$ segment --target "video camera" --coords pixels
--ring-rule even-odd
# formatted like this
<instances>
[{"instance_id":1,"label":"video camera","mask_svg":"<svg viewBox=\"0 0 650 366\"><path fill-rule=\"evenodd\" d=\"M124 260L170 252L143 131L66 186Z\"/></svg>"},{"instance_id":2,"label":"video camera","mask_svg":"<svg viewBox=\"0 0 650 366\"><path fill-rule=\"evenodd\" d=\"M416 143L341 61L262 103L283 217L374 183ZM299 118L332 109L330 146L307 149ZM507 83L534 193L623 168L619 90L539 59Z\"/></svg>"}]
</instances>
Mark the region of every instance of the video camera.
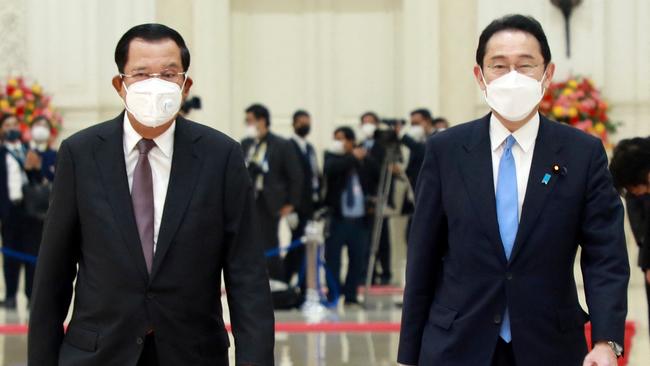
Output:
<instances>
[{"instance_id":1,"label":"video camera","mask_svg":"<svg viewBox=\"0 0 650 366\"><path fill-rule=\"evenodd\" d=\"M374 138L377 143L381 146L385 148L394 148L398 146L400 142L397 132L397 128L405 125L406 121L403 119L390 118L392 119L382 119L380 122L380 126L375 133Z\"/></svg>"}]
</instances>

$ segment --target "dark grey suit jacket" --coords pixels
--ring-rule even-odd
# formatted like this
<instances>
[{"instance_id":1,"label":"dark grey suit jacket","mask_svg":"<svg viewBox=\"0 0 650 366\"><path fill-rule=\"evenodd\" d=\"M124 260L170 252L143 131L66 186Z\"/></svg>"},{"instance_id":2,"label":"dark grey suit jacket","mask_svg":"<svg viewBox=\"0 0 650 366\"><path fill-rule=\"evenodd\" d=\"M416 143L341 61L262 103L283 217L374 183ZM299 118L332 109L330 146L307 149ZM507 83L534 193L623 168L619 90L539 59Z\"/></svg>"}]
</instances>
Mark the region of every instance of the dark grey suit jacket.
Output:
<instances>
[{"instance_id":1,"label":"dark grey suit jacket","mask_svg":"<svg viewBox=\"0 0 650 366\"><path fill-rule=\"evenodd\" d=\"M282 206L289 204L298 209L300 205L303 176L299 158L290 141L269 132L266 138L267 146L267 161L269 166L269 170L264 177L264 184L262 196L266 203L270 216L279 216L279 212ZM255 140L248 138L242 141L242 148L245 154L254 146Z\"/></svg>"},{"instance_id":2,"label":"dark grey suit jacket","mask_svg":"<svg viewBox=\"0 0 650 366\"><path fill-rule=\"evenodd\" d=\"M220 281L224 275L235 342L237 363L273 365L274 318L262 246L255 233L251 186L239 145L221 133L181 117L177 118L170 180L151 276L147 271L134 217L127 179L123 149L123 114L114 119L84 130L64 141L61 147L51 203L37 265L29 331L29 365L135 365L142 349L142 340L149 328L154 330L161 365L214 365L224 358L229 342L222 318ZM71 321L65 333L63 325L71 300L75 278L75 302Z\"/></svg>"}]
</instances>

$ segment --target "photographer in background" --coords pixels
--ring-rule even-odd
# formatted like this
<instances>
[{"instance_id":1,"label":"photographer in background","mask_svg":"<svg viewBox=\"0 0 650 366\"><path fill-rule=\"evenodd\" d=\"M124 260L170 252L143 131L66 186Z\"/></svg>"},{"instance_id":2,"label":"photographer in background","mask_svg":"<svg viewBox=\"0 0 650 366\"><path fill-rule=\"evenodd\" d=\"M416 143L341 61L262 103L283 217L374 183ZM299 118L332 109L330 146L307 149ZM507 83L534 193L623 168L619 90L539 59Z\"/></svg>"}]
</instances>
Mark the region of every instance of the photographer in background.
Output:
<instances>
[{"instance_id":1,"label":"photographer in background","mask_svg":"<svg viewBox=\"0 0 650 366\"><path fill-rule=\"evenodd\" d=\"M630 224L635 239L639 248L638 264L644 273L648 305L650 309L650 138L633 138L620 141L614 150L610 165L615 187L625 199Z\"/></svg>"},{"instance_id":2,"label":"photographer in background","mask_svg":"<svg viewBox=\"0 0 650 366\"><path fill-rule=\"evenodd\" d=\"M361 125L360 129L363 139L359 145L366 150L371 158L375 163L376 174L378 178L370 187L372 196L376 199L378 192L379 179L384 160L386 157L386 147L378 137L380 137L382 128L381 124L390 128L394 128L391 124L380 120L378 115L374 112L370 111L363 114L360 119ZM381 232L375 267L372 271L373 284L388 285L392 278L391 265L390 234L388 220L384 219ZM364 255L365 261L363 275L366 276L367 272L367 263L369 259L372 242L372 235L368 235L368 253ZM394 206L391 199L392 195L389 195L389 205ZM381 273L377 269L378 265L381 269Z\"/></svg>"},{"instance_id":3,"label":"photographer in background","mask_svg":"<svg viewBox=\"0 0 650 366\"><path fill-rule=\"evenodd\" d=\"M328 290L328 301L333 302L339 300L335 297L336 289L341 289L341 293L345 298L345 305L358 304L357 293L358 286L363 282L363 269L367 261L367 256L373 212L372 196L376 190L376 185L379 179L377 165L366 149L356 146L355 134L350 127L338 127L334 133L334 139L325 154L324 161L324 173L327 189L325 203L330 213L330 225L329 234L325 243L325 254L326 266L331 275L327 277ZM344 245L347 246L348 260L347 276L343 286L341 286L341 252Z\"/></svg>"}]
</instances>

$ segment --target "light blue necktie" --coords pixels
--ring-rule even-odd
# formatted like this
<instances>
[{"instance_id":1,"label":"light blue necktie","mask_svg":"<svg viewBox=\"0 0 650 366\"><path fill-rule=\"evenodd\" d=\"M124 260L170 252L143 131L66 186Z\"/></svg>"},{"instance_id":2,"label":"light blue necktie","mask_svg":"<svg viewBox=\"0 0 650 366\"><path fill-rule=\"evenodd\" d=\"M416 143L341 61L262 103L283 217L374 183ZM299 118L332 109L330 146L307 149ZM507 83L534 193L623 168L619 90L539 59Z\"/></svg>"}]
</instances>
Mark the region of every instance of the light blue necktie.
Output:
<instances>
[{"instance_id":1,"label":"light blue necktie","mask_svg":"<svg viewBox=\"0 0 650 366\"><path fill-rule=\"evenodd\" d=\"M518 199L517 180L515 163L512 152L512 148L516 141L514 137L511 135L507 137L503 153L500 161L497 182L496 195L497 215L500 234L507 260L509 260L513 249L518 228ZM501 338L508 343L512 341L509 313L506 307L506 309L501 326L500 333Z\"/></svg>"}]
</instances>

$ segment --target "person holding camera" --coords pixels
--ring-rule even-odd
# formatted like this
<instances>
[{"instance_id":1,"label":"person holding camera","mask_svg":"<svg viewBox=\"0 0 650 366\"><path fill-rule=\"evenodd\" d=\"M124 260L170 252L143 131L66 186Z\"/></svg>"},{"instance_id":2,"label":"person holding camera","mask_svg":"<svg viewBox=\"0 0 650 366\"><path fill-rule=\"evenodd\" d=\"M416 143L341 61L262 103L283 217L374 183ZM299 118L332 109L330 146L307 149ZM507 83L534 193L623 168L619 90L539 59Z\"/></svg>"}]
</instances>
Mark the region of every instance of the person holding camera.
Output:
<instances>
[{"instance_id":1,"label":"person holding camera","mask_svg":"<svg viewBox=\"0 0 650 366\"><path fill-rule=\"evenodd\" d=\"M325 203L330 210L330 219L329 234L325 243L325 253L326 267L331 275L327 276L328 292L328 301L333 302L338 300L336 296L339 289L344 297L346 305L358 304L357 289L363 280L363 267L367 259L368 247L373 211L372 196L377 183L379 169L378 164L364 148L357 146L354 131L348 127L338 127L334 133L334 139L324 158L324 173L327 189ZM346 281L342 287L340 283L341 263L341 252L344 245L347 245L349 258Z\"/></svg>"}]
</instances>

